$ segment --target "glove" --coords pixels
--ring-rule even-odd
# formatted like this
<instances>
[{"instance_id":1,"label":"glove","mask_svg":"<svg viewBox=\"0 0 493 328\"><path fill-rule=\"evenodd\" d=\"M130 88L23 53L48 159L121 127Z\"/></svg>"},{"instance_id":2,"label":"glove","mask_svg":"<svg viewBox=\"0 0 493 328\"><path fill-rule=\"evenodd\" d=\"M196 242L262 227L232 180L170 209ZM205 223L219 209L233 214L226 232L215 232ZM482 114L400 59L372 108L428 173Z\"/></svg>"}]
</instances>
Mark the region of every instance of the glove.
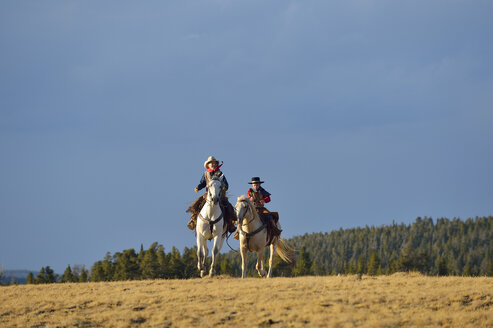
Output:
<instances>
[{"instance_id":1,"label":"glove","mask_svg":"<svg viewBox=\"0 0 493 328\"><path fill-rule=\"evenodd\" d=\"M198 187L195 187L194 190L197 194L199 190Z\"/></svg>"}]
</instances>

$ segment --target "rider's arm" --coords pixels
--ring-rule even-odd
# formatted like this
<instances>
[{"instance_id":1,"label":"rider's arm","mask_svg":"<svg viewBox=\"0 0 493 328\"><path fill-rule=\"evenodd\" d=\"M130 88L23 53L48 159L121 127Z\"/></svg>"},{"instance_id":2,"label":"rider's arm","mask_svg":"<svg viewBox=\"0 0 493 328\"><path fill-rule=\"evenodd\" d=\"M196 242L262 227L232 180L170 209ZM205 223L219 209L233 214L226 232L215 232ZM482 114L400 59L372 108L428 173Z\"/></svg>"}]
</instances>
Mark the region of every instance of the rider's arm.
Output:
<instances>
[{"instance_id":1,"label":"rider's arm","mask_svg":"<svg viewBox=\"0 0 493 328\"><path fill-rule=\"evenodd\" d=\"M224 190L228 190L229 186L229 185L226 178L224 174L222 174L222 176L221 180L223 184L223 187L226 189Z\"/></svg>"},{"instance_id":2,"label":"rider's arm","mask_svg":"<svg viewBox=\"0 0 493 328\"><path fill-rule=\"evenodd\" d=\"M200 190L204 188L205 186L206 188L206 183L205 174L203 174L201 179L198 185L197 184L197 189Z\"/></svg>"},{"instance_id":3,"label":"rider's arm","mask_svg":"<svg viewBox=\"0 0 493 328\"><path fill-rule=\"evenodd\" d=\"M252 197L250 193L250 190L252 189L248 189L247 193L247 197L251 202L252 200L252 198L250 197Z\"/></svg>"},{"instance_id":4,"label":"rider's arm","mask_svg":"<svg viewBox=\"0 0 493 328\"><path fill-rule=\"evenodd\" d=\"M263 188L259 191L261 191L263 198L264 203L269 203L271 201L270 196L271 194L264 189Z\"/></svg>"}]
</instances>

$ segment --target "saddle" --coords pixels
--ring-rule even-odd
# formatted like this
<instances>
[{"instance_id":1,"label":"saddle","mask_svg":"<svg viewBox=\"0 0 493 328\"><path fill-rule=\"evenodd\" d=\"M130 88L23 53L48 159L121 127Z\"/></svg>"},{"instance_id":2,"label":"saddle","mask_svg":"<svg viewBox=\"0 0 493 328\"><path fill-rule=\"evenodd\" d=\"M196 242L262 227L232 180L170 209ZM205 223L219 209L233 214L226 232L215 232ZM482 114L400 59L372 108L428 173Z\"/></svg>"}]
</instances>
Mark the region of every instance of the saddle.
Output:
<instances>
[{"instance_id":1,"label":"saddle","mask_svg":"<svg viewBox=\"0 0 493 328\"><path fill-rule=\"evenodd\" d=\"M191 213L190 219L187 225L188 229L193 230L195 230L197 219L197 217L200 212L200 211L205 204L206 202L206 194L202 194L204 195L198 197L189 207L186 211L186 213Z\"/></svg>"},{"instance_id":2,"label":"saddle","mask_svg":"<svg viewBox=\"0 0 493 328\"><path fill-rule=\"evenodd\" d=\"M264 207L260 208L256 208L258 213L260 218L267 229L267 245L271 245L274 238L280 236L282 231L282 230L277 227L277 224L279 220L279 216L278 212L271 212L267 209Z\"/></svg>"},{"instance_id":3,"label":"saddle","mask_svg":"<svg viewBox=\"0 0 493 328\"><path fill-rule=\"evenodd\" d=\"M236 230L234 223L236 220L236 215L233 206L226 197L221 199L220 204L221 209L224 214L224 224L226 227L225 231L232 232ZM190 219L187 225L188 229L195 230L198 216L206 201L207 194L202 194L204 195L198 197L189 207L186 211L186 213L191 213Z\"/></svg>"}]
</instances>

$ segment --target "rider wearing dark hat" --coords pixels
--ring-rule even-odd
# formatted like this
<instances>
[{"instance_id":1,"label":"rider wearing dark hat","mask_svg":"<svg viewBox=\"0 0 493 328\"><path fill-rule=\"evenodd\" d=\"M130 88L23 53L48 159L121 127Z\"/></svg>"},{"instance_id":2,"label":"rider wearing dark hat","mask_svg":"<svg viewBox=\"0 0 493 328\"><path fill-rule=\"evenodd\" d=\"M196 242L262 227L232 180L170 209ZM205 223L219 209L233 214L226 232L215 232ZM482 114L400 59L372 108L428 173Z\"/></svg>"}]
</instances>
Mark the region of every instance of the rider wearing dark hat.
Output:
<instances>
[{"instance_id":1,"label":"rider wearing dark hat","mask_svg":"<svg viewBox=\"0 0 493 328\"><path fill-rule=\"evenodd\" d=\"M252 177L251 182L247 182L253 186L247 192L247 196L254 204L257 209L263 209L265 204L270 202L270 196L271 194L264 189L261 185L265 181L260 181L260 177Z\"/></svg>"},{"instance_id":2,"label":"rider wearing dark hat","mask_svg":"<svg viewBox=\"0 0 493 328\"><path fill-rule=\"evenodd\" d=\"M260 185L265 181L261 181L259 177L252 177L251 181L247 184L251 184L253 188L249 188L247 192L247 197L254 205L259 215L263 220L267 226L268 232L270 236L270 240L272 240L272 237L276 235L280 235L281 230L277 229L276 223L278 220L278 216L277 212L271 212L264 207L265 203L269 203L271 201L270 196L271 194ZM234 236L235 239L239 239L239 235L238 230Z\"/></svg>"}]
</instances>

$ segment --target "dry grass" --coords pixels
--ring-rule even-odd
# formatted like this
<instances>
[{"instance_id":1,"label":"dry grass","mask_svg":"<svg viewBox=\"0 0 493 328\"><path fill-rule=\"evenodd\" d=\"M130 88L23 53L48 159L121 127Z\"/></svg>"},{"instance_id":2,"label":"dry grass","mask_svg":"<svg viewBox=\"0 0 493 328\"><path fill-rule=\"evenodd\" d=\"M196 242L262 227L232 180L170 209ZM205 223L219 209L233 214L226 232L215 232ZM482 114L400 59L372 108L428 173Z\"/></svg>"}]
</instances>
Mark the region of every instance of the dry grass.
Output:
<instances>
[{"instance_id":1,"label":"dry grass","mask_svg":"<svg viewBox=\"0 0 493 328\"><path fill-rule=\"evenodd\" d=\"M236 278L223 277L186 280L166 280L96 283L10 286L0 288L0 327L195 327L419 327L493 327L493 278L425 277L414 274L397 274L392 276L369 277L365 276L317 277L260 279L250 278L243 280Z\"/></svg>"}]
</instances>

